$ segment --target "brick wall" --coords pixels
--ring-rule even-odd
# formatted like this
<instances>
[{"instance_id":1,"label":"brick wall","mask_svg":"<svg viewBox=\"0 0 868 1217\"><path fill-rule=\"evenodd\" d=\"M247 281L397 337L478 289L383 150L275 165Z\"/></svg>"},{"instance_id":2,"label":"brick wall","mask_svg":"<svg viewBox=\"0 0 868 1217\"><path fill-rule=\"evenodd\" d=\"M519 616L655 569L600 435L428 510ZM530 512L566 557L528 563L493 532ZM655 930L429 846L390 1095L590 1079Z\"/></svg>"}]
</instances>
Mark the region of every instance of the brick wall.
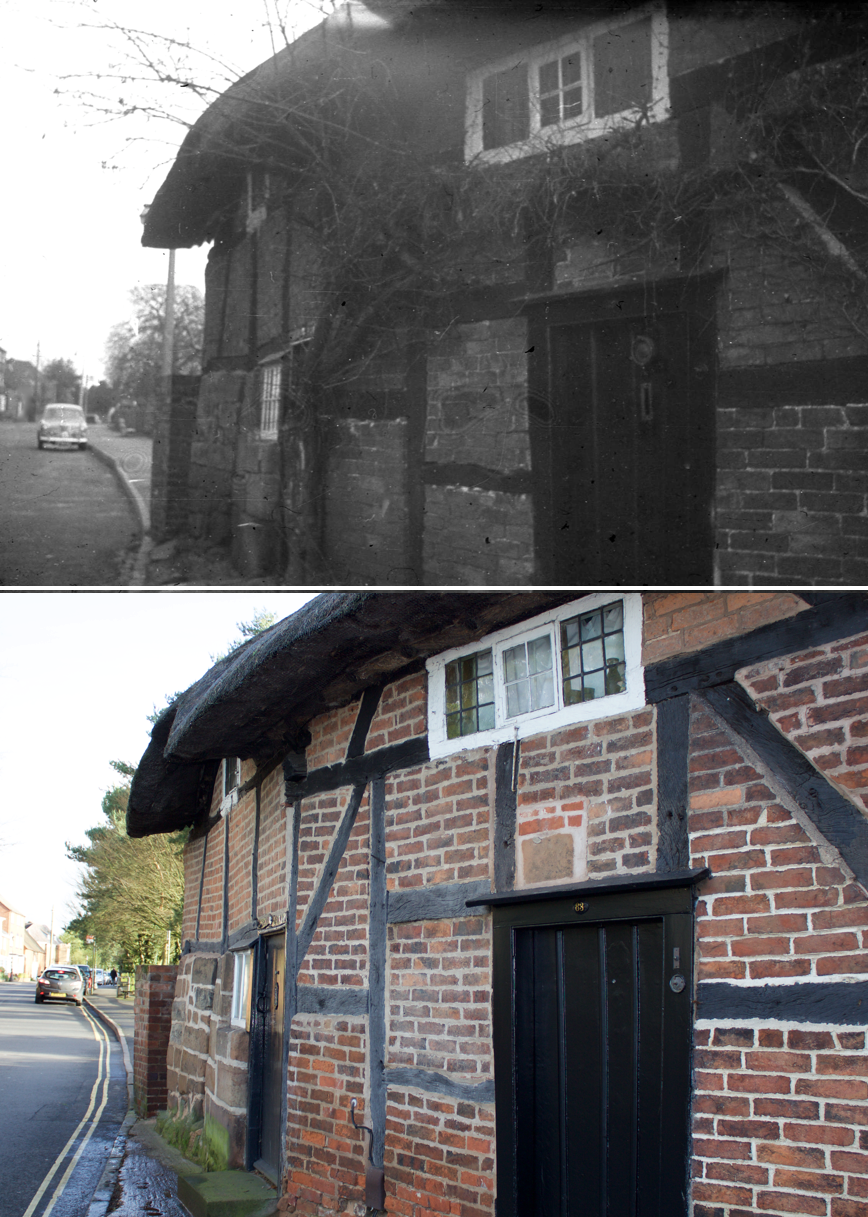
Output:
<instances>
[{"instance_id":1,"label":"brick wall","mask_svg":"<svg viewBox=\"0 0 868 1217\"><path fill-rule=\"evenodd\" d=\"M647 592L643 596L643 664L651 664L681 653L695 651L716 642L731 638L776 621L783 620L805 610L809 605L796 594L773 592L679 592Z\"/></svg>"},{"instance_id":2,"label":"brick wall","mask_svg":"<svg viewBox=\"0 0 868 1217\"><path fill-rule=\"evenodd\" d=\"M652 868L656 845L656 821L652 813L656 781L655 744L655 714L648 706L631 714L582 724L522 741L518 782L518 803L520 822L524 809L531 810L561 802L564 825L546 829L544 819L535 833L519 839L519 849L530 858L534 841L547 841L550 849L558 835L570 836L569 816L586 816L587 850L587 878L598 878L614 873Z\"/></svg>"},{"instance_id":3,"label":"brick wall","mask_svg":"<svg viewBox=\"0 0 868 1217\"><path fill-rule=\"evenodd\" d=\"M352 419L347 421L332 421L327 469L324 489L325 505L324 555L335 582L386 584L414 582L417 575L411 570L406 523L408 509L407 424L405 419L380 421Z\"/></svg>"},{"instance_id":4,"label":"brick wall","mask_svg":"<svg viewBox=\"0 0 868 1217\"><path fill-rule=\"evenodd\" d=\"M768 711L775 724L811 761L824 776L861 807L868 809L868 632L743 671L738 677L757 705Z\"/></svg>"},{"instance_id":5,"label":"brick wall","mask_svg":"<svg viewBox=\"0 0 868 1217\"><path fill-rule=\"evenodd\" d=\"M693 1129L693 1217L734 1217L749 1213L794 1213L833 1217L856 1217L866 1210L864 1125L868 1122L868 1078L863 1029L827 1024L792 1024L702 1020L695 1029ZM734 981L757 984L853 978L868 972L868 899L830 849L755 767L716 717L695 701L691 725L690 828L691 866L710 865L714 876L702 884L697 910L698 981Z\"/></svg>"},{"instance_id":6,"label":"brick wall","mask_svg":"<svg viewBox=\"0 0 868 1217\"><path fill-rule=\"evenodd\" d=\"M232 483L238 427L246 386L246 375L241 372L211 372L203 375L191 448L189 527L192 535L216 543L229 539L231 528Z\"/></svg>"},{"instance_id":7,"label":"brick wall","mask_svg":"<svg viewBox=\"0 0 868 1217\"><path fill-rule=\"evenodd\" d=\"M492 759L487 751L469 751L418 769L405 770L388 778L386 784L386 855L389 886L395 889L418 887L430 884L463 882L489 877L490 784L493 780Z\"/></svg>"},{"instance_id":8,"label":"brick wall","mask_svg":"<svg viewBox=\"0 0 868 1217\"><path fill-rule=\"evenodd\" d=\"M299 985L363 987L367 982L368 953L369 861L368 845L370 832L369 801L367 795L362 801L327 902L299 972ZM309 901L322 871L335 831L348 801L348 792L342 791L337 795L305 800L303 804L299 848L300 854L298 928L302 925Z\"/></svg>"},{"instance_id":9,"label":"brick wall","mask_svg":"<svg viewBox=\"0 0 868 1217\"><path fill-rule=\"evenodd\" d=\"M344 759L358 714L359 701L355 701L339 710L313 718L308 726L312 739L306 750L307 765L308 771L338 763Z\"/></svg>"},{"instance_id":10,"label":"brick wall","mask_svg":"<svg viewBox=\"0 0 868 1217\"><path fill-rule=\"evenodd\" d=\"M361 1019L329 1018L300 1014L294 1021L288 1080L288 1141L290 1157L285 1203L296 1213L319 1215L325 1213L355 1214L364 1191L364 1134L353 1128L349 1115L351 1098L358 1099L357 1122L365 1123L364 1079L367 1044L366 1023Z\"/></svg>"},{"instance_id":11,"label":"brick wall","mask_svg":"<svg viewBox=\"0 0 868 1217\"><path fill-rule=\"evenodd\" d=\"M263 782L260 797L260 832L257 874L258 878L258 896L256 916L264 923L271 914L279 921L285 915L288 904L286 862L287 823L282 768L278 766ZM230 915L230 931L249 921L249 911L232 909Z\"/></svg>"},{"instance_id":12,"label":"brick wall","mask_svg":"<svg viewBox=\"0 0 868 1217\"><path fill-rule=\"evenodd\" d=\"M434 585L485 585L522 584L532 580L534 569L533 499L529 494L476 489L459 483L448 486L427 486L425 493L425 530L423 540L423 583Z\"/></svg>"},{"instance_id":13,"label":"brick wall","mask_svg":"<svg viewBox=\"0 0 868 1217\"><path fill-rule=\"evenodd\" d=\"M428 357L428 394L425 449L425 460L442 464L472 464L504 473L530 468L527 399L527 324L524 318L456 325L431 344Z\"/></svg>"},{"instance_id":14,"label":"brick wall","mask_svg":"<svg viewBox=\"0 0 868 1217\"><path fill-rule=\"evenodd\" d=\"M136 973L134 1051L133 1058L135 1106L138 1116L146 1118L167 1106L167 1056L171 1029L173 997L178 970L175 965L152 965L138 966Z\"/></svg>"},{"instance_id":15,"label":"brick wall","mask_svg":"<svg viewBox=\"0 0 868 1217\"><path fill-rule=\"evenodd\" d=\"M365 749L370 752L406 739L425 735L427 731L427 678L425 672L418 672L389 684L384 690L369 728Z\"/></svg>"},{"instance_id":16,"label":"brick wall","mask_svg":"<svg viewBox=\"0 0 868 1217\"><path fill-rule=\"evenodd\" d=\"M718 416L718 443L719 463L715 512L718 571L724 583L783 582L806 584L861 584L868 580L868 495L865 472L868 461L868 404L719 409Z\"/></svg>"}]
</instances>

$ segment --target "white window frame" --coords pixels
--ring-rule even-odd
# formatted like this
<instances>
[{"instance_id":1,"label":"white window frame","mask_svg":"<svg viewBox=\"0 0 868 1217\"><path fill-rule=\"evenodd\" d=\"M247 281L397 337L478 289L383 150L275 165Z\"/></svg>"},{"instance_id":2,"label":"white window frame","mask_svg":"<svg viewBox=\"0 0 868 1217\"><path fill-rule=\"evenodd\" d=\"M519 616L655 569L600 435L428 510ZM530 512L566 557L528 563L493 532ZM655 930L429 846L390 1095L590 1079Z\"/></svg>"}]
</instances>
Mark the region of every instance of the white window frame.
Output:
<instances>
[{"instance_id":1,"label":"white window frame","mask_svg":"<svg viewBox=\"0 0 868 1217\"><path fill-rule=\"evenodd\" d=\"M670 113L668 65L669 33L664 3L655 2L638 7L616 18L611 18L586 27L581 32L486 65L468 75L465 130L465 159L467 163L501 163L544 151L548 148L583 142L610 131L634 125L644 116L650 122L664 121ZM645 112L635 108L597 118L593 110L594 92L592 53L594 39L602 34L639 21L651 17L652 99ZM483 91L485 78L515 67L526 64L529 106L529 138L508 145L487 149L483 145ZM545 127L540 126L539 68L543 64L570 54L581 54L584 109L582 114Z\"/></svg>"},{"instance_id":2,"label":"white window frame","mask_svg":"<svg viewBox=\"0 0 868 1217\"><path fill-rule=\"evenodd\" d=\"M642 640L642 596L636 592L601 592L573 601L519 624L488 635L470 644L452 649L428 660L428 733L429 755L434 758L547 732L578 722L607 718L645 706L644 670L641 662ZM621 692L570 705L564 705L560 657L559 628L561 621L601 608L620 600L623 605L623 631L625 655L625 690ZM495 677L495 727L451 739L447 736L446 713L446 667L452 661L491 648L493 652ZM505 649L519 642L538 637L547 631L551 634L554 660L555 701L553 705L506 718L505 687L500 660Z\"/></svg>"},{"instance_id":3,"label":"white window frame","mask_svg":"<svg viewBox=\"0 0 868 1217\"><path fill-rule=\"evenodd\" d=\"M253 953L252 949L235 951L233 988L230 1024L236 1027L241 1027L249 1031L250 1021L250 1009L252 985L252 969Z\"/></svg>"},{"instance_id":4,"label":"white window frame","mask_svg":"<svg viewBox=\"0 0 868 1217\"><path fill-rule=\"evenodd\" d=\"M240 758L224 758L221 767L222 794L221 809L221 814L224 814L237 804L241 779L241 763ZM234 771L236 775L236 780L232 782L230 766L234 767Z\"/></svg>"}]
</instances>

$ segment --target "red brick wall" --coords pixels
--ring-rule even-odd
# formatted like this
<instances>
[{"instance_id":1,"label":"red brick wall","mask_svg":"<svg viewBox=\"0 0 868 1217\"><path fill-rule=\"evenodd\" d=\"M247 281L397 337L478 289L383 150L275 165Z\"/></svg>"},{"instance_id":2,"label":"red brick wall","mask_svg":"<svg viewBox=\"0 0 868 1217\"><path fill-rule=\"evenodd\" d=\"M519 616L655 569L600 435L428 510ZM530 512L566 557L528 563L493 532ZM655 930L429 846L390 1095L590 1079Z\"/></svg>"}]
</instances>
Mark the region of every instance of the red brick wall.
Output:
<instances>
[{"instance_id":1,"label":"red brick wall","mask_svg":"<svg viewBox=\"0 0 868 1217\"><path fill-rule=\"evenodd\" d=\"M794 592L691 592L646 592L643 597L643 664L652 664L677 654L699 650L715 642L734 637L773 622L783 620L805 610L809 606Z\"/></svg>"},{"instance_id":2,"label":"red brick wall","mask_svg":"<svg viewBox=\"0 0 868 1217\"><path fill-rule=\"evenodd\" d=\"M652 811L655 795L655 716L652 708L648 707L630 714L578 725L522 741L518 787L519 810L558 801L582 801L588 824L588 878L598 878L610 873L653 868L656 825Z\"/></svg>"},{"instance_id":3,"label":"red brick wall","mask_svg":"<svg viewBox=\"0 0 868 1217\"><path fill-rule=\"evenodd\" d=\"M735 1217L750 1213L794 1213L833 1217L860 1217L865 1211L865 1126L868 1121L868 1076L863 1031L831 1025L760 1025L710 1022L700 1018L696 1031L693 1166L693 1217ZM834 852L801 824L712 713L695 702L691 726L690 826L691 866L710 865L714 875L701 885L697 913L697 975L699 981L786 982L860 977L868 971L868 896L834 860Z\"/></svg>"},{"instance_id":4,"label":"red brick wall","mask_svg":"<svg viewBox=\"0 0 868 1217\"><path fill-rule=\"evenodd\" d=\"M287 820L282 766L277 766L262 783L260 801L260 829L258 867L258 888L257 917L264 923L270 914L274 914L276 920L285 915L288 905L286 866L287 840ZM240 919L243 924L249 919L249 914Z\"/></svg>"},{"instance_id":5,"label":"red brick wall","mask_svg":"<svg viewBox=\"0 0 868 1217\"><path fill-rule=\"evenodd\" d=\"M171 1029L172 1009L178 968L174 965L147 965L136 968L135 1022L133 1063L135 1104L138 1116L146 1118L167 1107L167 1054Z\"/></svg>"},{"instance_id":6,"label":"red brick wall","mask_svg":"<svg viewBox=\"0 0 868 1217\"><path fill-rule=\"evenodd\" d=\"M789 656L785 659L754 667L738 675L757 705L769 712L773 721L830 781L862 807L868 809L868 636L867 632L851 638Z\"/></svg>"},{"instance_id":7,"label":"red brick wall","mask_svg":"<svg viewBox=\"0 0 868 1217\"><path fill-rule=\"evenodd\" d=\"M386 1173L390 1183L387 1189L388 1210L409 1217L417 1217L421 1213L458 1213L462 1217L490 1217L493 1212L494 1122L493 1106L484 1107L432 1095L423 1095L396 1087L390 1090L387 1117Z\"/></svg>"},{"instance_id":8,"label":"red brick wall","mask_svg":"<svg viewBox=\"0 0 868 1217\"><path fill-rule=\"evenodd\" d=\"M419 887L435 883L454 883L489 877L489 856L490 784L493 780L493 761L489 753L480 750L463 753L418 769L406 770L388 778L386 784L386 856L390 887L396 889Z\"/></svg>"},{"instance_id":9,"label":"red brick wall","mask_svg":"<svg viewBox=\"0 0 868 1217\"><path fill-rule=\"evenodd\" d=\"M289 1164L286 1192L291 1209L302 1214L353 1213L364 1194L364 1134L353 1128L349 1115L351 1098L357 1098L356 1120L366 1124L364 1094L367 1031L364 1019L327 1018L300 1014L294 1021L288 1080L287 1133Z\"/></svg>"},{"instance_id":10,"label":"red brick wall","mask_svg":"<svg viewBox=\"0 0 868 1217\"><path fill-rule=\"evenodd\" d=\"M369 728L365 750L370 751L400 742L408 738L423 736L427 731L427 678L425 672L419 672L392 683L385 688Z\"/></svg>"},{"instance_id":11,"label":"red brick wall","mask_svg":"<svg viewBox=\"0 0 868 1217\"><path fill-rule=\"evenodd\" d=\"M308 952L299 972L299 984L360 987L367 983L368 941L370 803L367 794L361 804L326 905L320 917ZM300 862L297 926L300 928L329 851L334 833L341 819L350 796L349 791L344 790L336 794L303 801L299 844Z\"/></svg>"}]
</instances>

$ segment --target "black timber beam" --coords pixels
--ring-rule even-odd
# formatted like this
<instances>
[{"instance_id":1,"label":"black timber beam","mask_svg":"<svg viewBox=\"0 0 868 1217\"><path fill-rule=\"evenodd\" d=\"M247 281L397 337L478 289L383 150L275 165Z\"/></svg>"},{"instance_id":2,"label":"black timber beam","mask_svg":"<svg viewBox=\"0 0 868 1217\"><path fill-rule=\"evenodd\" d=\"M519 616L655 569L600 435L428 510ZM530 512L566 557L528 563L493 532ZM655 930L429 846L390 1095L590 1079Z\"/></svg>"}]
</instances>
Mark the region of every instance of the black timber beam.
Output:
<instances>
[{"instance_id":1,"label":"black timber beam","mask_svg":"<svg viewBox=\"0 0 868 1217\"><path fill-rule=\"evenodd\" d=\"M868 890L868 819L820 773L796 746L781 734L767 715L757 710L745 691L734 682L724 686L707 690L704 696L710 706L729 727L750 747L826 840L836 848L860 884Z\"/></svg>"},{"instance_id":2,"label":"black timber beam","mask_svg":"<svg viewBox=\"0 0 868 1217\"><path fill-rule=\"evenodd\" d=\"M863 592L830 593L825 600L789 618L760 627L745 634L718 642L698 651L676 656L648 666L645 670L646 699L651 705L689 692L731 682L740 668L832 642L868 630L868 596Z\"/></svg>"},{"instance_id":3,"label":"black timber beam","mask_svg":"<svg viewBox=\"0 0 868 1217\"><path fill-rule=\"evenodd\" d=\"M296 780L288 779L285 784L287 802L293 802L297 799L331 791L349 785L366 784L396 769L415 767L424 763L429 759L427 735L412 738L360 756L349 758L343 762L311 771L306 777Z\"/></svg>"},{"instance_id":4,"label":"black timber beam","mask_svg":"<svg viewBox=\"0 0 868 1217\"><path fill-rule=\"evenodd\" d=\"M832 981L781 985L744 986L729 982L701 982L697 988L696 1017L704 1020L735 1021L751 1019L776 1020L801 1023L868 1025L868 981Z\"/></svg>"}]
</instances>

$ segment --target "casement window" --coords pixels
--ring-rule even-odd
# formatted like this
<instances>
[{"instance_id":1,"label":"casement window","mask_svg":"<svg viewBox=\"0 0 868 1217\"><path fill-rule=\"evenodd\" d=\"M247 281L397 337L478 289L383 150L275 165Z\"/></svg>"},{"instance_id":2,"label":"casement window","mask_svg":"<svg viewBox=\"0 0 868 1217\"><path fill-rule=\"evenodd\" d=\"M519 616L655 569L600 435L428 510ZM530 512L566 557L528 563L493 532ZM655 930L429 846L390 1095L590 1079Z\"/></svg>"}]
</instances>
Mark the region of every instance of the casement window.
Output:
<instances>
[{"instance_id":1,"label":"casement window","mask_svg":"<svg viewBox=\"0 0 868 1217\"><path fill-rule=\"evenodd\" d=\"M659 121L668 116L668 27L663 4L650 4L633 9L630 13L589 26L578 34L515 55L471 74L468 80L465 152L467 160L502 161L545 150L549 146L581 142L610 130L644 121Z\"/></svg>"},{"instance_id":2,"label":"casement window","mask_svg":"<svg viewBox=\"0 0 868 1217\"><path fill-rule=\"evenodd\" d=\"M238 802L238 789L240 785L241 763L239 758L224 758L222 765L222 794L221 813L229 810Z\"/></svg>"},{"instance_id":3,"label":"casement window","mask_svg":"<svg viewBox=\"0 0 868 1217\"><path fill-rule=\"evenodd\" d=\"M250 1011L252 984L252 965L253 953L250 949L236 952L234 958L234 976L231 1013L231 1022L233 1026L243 1027L248 1030L250 1025Z\"/></svg>"},{"instance_id":4,"label":"casement window","mask_svg":"<svg viewBox=\"0 0 868 1217\"><path fill-rule=\"evenodd\" d=\"M297 394L303 362L303 357L310 344L310 339L302 339L291 344L288 349L262 362L258 368L259 438L263 440L277 440L280 426L282 402L286 396L291 402Z\"/></svg>"},{"instance_id":5,"label":"casement window","mask_svg":"<svg viewBox=\"0 0 868 1217\"><path fill-rule=\"evenodd\" d=\"M548 731L578 721L609 716L641 707L645 701L641 651L642 606L639 593L597 593L559 607L551 612L428 660L429 692L428 723L430 755L437 756Z\"/></svg>"}]
</instances>

